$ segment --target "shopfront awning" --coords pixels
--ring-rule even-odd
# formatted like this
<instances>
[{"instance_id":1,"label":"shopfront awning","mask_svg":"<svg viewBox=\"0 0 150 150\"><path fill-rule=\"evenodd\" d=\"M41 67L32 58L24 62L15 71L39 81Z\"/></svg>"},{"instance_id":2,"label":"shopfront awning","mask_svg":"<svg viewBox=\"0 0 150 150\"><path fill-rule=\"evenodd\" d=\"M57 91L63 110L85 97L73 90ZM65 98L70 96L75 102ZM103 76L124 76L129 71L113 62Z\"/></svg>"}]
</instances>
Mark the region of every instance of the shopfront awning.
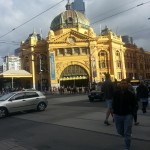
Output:
<instances>
[{"instance_id":1,"label":"shopfront awning","mask_svg":"<svg viewBox=\"0 0 150 150\"><path fill-rule=\"evenodd\" d=\"M24 70L8 70L0 74L0 78L31 78L32 76L32 74Z\"/></svg>"}]
</instances>

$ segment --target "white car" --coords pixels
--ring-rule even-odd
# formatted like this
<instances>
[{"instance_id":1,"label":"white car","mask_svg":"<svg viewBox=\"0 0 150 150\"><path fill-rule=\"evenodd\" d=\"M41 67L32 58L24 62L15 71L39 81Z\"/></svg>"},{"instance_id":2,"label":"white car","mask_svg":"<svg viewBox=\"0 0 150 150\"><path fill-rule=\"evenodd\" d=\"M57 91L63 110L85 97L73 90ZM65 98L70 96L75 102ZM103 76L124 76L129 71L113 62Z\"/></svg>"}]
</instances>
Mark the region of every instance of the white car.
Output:
<instances>
[{"instance_id":1,"label":"white car","mask_svg":"<svg viewBox=\"0 0 150 150\"><path fill-rule=\"evenodd\" d=\"M0 97L0 118L4 118L5 117L10 113L22 111L31 110L44 111L48 104L48 102L45 96L39 91L18 91L16 92L12 92L4 95Z\"/></svg>"}]
</instances>

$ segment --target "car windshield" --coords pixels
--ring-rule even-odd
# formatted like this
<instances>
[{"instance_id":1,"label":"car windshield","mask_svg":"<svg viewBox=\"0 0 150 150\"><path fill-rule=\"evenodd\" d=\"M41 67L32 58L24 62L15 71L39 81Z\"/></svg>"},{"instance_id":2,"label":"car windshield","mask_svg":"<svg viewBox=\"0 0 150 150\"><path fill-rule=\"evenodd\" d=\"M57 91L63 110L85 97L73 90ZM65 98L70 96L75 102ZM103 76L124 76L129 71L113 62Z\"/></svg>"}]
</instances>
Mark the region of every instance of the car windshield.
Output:
<instances>
[{"instance_id":1,"label":"car windshield","mask_svg":"<svg viewBox=\"0 0 150 150\"><path fill-rule=\"evenodd\" d=\"M15 94L13 93L9 93L4 95L3 94L0 98L0 101L5 101L6 100L13 95Z\"/></svg>"}]
</instances>

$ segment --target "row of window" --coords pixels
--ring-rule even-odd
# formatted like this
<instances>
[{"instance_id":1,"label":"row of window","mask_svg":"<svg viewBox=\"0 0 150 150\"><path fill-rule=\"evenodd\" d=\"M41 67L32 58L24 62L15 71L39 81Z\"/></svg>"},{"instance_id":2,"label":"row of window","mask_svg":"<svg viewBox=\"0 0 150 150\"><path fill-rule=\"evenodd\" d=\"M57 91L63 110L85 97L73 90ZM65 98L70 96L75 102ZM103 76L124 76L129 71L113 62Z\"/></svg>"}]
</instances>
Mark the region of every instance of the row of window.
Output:
<instances>
[{"instance_id":1,"label":"row of window","mask_svg":"<svg viewBox=\"0 0 150 150\"><path fill-rule=\"evenodd\" d=\"M60 56L71 55L81 55L79 54L83 55L82 54L86 55L89 54L89 49L87 48L65 48L67 49L59 48L61 49L57 49L56 52L56 56Z\"/></svg>"},{"instance_id":2,"label":"row of window","mask_svg":"<svg viewBox=\"0 0 150 150\"><path fill-rule=\"evenodd\" d=\"M99 66L99 68L109 68L109 61L101 60L103 61L100 61L98 62ZM121 61L119 60L116 61L116 66L117 68L121 68L122 66Z\"/></svg>"},{"instance_id":3,"label":"row of window","mask_svg":"<svg viewBox=\"0 0 150 150\"><path fill-rule=\"evenodd\" d=\"M65 48L67 49L59 48L61 49L57 49L56 52L56 56L60 56L73 55L85 55L89 54L89 49L87 48ZM104 60L108 59L108 55L107 52L103 51L102 51L97 55L101 56L101 58L106 59ZM116 51L116 56L120 58L120 52L118 51Z\"/></svg>"},{"instance_id":4,"label":"row of window","mask_svg":"<svg viewBox=\"0 0 150 150\"><path fill-rule=\"evenodd\" d=\"M109 68L109 61L107 61L103 60L105 61L100 61L98 62L99 66L99 68ZM135 63L129 63L128 61L125 65L125 67L129 69L129 68L132 69L137 69L137 67ZM116 61L116 66L117 68L121 68L122 66L122 65L121 61L117 60L119 61ZM148 70L150 69L150 65L145 64L145 69ZM142 64L140 64L140 69L144 69L144 65Z\"/></svg>"},{"instance_id":5,"label":"row of window","mask_svg":"<svg viewBox=\"0 0 150 150\"><path fill-rule=\"evenodd\" d=\"M127 62L125 65L126 68L131 69L137 69L137 65L134 63ZM145 70L150 69L150 65L149 64L145 64L145 69L147 69ZM144 64L141 63L140 65L140 69L144 69Z\"/></svg>"},{"instance_id":6,"label":"row of window","mask_svg":"<svg viewBox=\"0 0 150 150\"><path fill-rule=\"evenodd\" d=\"M125 53L125 57L128 58L135 58L136 57L135 53Z\"/></svg>"},{"instance_id":7,"label":"row of window","mask_svg":"<svg viewBox=\"0 0 150 150\"><path fill-rule=\"evenodd\" d=\"M134 58L135 60L136 56L135 53L125 53L125 57L128 58ZM141 60L144 60L146 62L150 62L150 57L143 58L145 57L143 56L139 56L140 61Z\"/></svg>"}]
</instances>

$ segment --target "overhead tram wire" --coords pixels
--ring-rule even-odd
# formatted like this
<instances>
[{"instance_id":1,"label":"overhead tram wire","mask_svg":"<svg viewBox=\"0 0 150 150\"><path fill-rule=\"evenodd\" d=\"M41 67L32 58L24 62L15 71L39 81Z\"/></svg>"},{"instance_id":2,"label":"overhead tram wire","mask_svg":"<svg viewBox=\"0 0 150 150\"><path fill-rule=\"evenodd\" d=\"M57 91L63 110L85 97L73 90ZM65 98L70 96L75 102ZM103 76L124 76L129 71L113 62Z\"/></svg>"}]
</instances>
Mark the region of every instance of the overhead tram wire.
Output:
<instances>
[{"instance_id":1,"label":"overhead tram wire","mask_svg":"<svg viewBox=\"0 0 150 150\"><path fill-rule=\"evenodd\" d=\"M140 30L130 33L130 35L132 35L145 31L150 30L150 28L145 28L141 30Z\"/></svg>"},{"instance_id":2,"label":"overhead tram wire","mask_svg":"<svg viewBox=\"0 0 150 150\"><path fill-rule=\"evenodd\" d=\"M123 4L119 5L119 6L108 11L100 14L100 15L93 18L90 20L93 20L103 15L108 14L108 13L113 11L117 9L125 6L125 4ZM135 0L129 3L127 3L127 5L132 3L138 0Z\"/></svg>"},{"instance_id":3,"label":"overhead tram wire","mask_svg":"<svg viewBox=\"0 0 150 150\"><path fill-rule=\"evenodd\" d=\"M20 43L21 42L10 41L0 41L0 44L6 44L19 45Z\"/></svg>"},{"instance_id":4,"label":"overhead tram wire","mask_svg":"<svg viewBox=\"0 0 150 150\"><path fill-rule=\"evenodd\" d=\"M147 1L147 2L139 4L135 6L125 10L117 13L104 18L100 20L96 21L90 24L93 25L97 23L110 18L120 14L131 10L146 4L149 3L150 3L150 1Z\"/></svg>"},{"instance_id":5,"label":"overhead tram wire","mask_svg":"<svg viewBox=\"0 0 150 150\"><path fill-rule=\"evenodd\" d=\"M14 28L3 35L1 36L0 37L1 38L9 34L15 30L26 24L36 18L48 11L58 5L64 1L66 0L61 0L61 1L52 6L44 11L33 17L20 25Z\"/></svg>"}]
</instances>

